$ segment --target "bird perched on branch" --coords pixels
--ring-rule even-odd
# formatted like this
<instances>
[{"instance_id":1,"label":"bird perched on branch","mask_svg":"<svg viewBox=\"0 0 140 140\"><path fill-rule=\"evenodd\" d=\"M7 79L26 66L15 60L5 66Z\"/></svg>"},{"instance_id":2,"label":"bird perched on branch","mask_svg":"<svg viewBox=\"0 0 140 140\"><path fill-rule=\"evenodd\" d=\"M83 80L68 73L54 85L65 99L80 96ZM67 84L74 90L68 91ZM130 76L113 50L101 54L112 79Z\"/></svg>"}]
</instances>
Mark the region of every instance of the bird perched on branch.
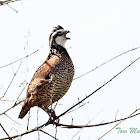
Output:
<instances>
[{"instance_id":1,"label":"bird perched on branch","mask_svg":"<svg viewBox=\"0 0 140 140\"><path fill-rule=\"evenodd\" d=\"M62 27L58 25L58 26L54 28L50 36L49 40L50 52L47 58L43 64L38 68L33 77L28 87L26 95L26 100L25 98L24 104L19 115L19 118L23 118L27 113L30 109L32 107L37 106L41 108L49 114L51 113L50 109L47 108L52 105L55 102L62 98L68 90L72 82L74 74L74 66L72 61L65 47L65 45L66 41L70 39L65 35L71 31L66 30Z\"/></svg>"}]
</instances>

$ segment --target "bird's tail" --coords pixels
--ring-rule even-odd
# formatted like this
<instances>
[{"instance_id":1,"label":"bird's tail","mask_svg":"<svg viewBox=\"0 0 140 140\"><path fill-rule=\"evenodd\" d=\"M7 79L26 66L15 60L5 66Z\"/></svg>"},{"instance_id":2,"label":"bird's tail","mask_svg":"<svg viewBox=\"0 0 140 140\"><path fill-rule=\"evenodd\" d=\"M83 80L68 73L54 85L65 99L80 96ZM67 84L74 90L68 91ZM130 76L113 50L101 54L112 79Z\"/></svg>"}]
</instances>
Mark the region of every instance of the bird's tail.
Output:
<instances>
[{"instance_id":1,"label":"bird's tail","mask_svg":"<svg viewBox=\"0 0 140 140\"><path fill-rule=\"evenodd\" d=\"M22 119L27 113L30 109L30 108L27 102L23 105L23 106L20 113L18 118Z\"/></svg>"}]
</instances>

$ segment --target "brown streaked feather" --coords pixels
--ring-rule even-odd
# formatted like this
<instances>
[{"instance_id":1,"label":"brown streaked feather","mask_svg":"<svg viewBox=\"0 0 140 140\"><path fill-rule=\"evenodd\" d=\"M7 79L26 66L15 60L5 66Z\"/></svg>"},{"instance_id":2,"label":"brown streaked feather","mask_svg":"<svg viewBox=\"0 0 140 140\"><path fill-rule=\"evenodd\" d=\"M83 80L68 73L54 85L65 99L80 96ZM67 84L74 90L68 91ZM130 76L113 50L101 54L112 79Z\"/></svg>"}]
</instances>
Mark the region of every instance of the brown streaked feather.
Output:
<instances>
[{"instance_id":1,"label":"brown streaked feather","mask_svg":"<svg viewBox=\"0 0 140 140\"><path fill-rule=\"evenodd\" d=\"M23 107L22 108L18 118L22 119L28 112L30 109L30 107L28 107L28 103L24 103Z\"/></svg>"},{"instance_id":2,"label":"brown streaked feather","mask_svg":"<svg viewBox=\"0 0 140 140\"><path fill-rule=\"evenodd\" d=\"M39 93L38 94L38 90L42 89L43 86L44 88L44 84L46 89L49 89L49 85L53 79L53 75L51 76L50 77L52 70L53 67L54 69L56 65L59 64L61 56L58 54L59 55L51 56L48 60L48 57L45 62L38 68L33 77L28 87L27 93L26 95L26 99L23 106L21 111L19 115L19 118L23 118L27 113L30 109L31 107L35 106L39 106L40 99L38 98L37 97Z\"/></svg>"},{"instance_id":3,"label":"brown streaked feather","mask_svg":"<svg viewBox=\"0 0 140 140\"><path fill-rule=\"evenodd\" d=\"M46 60L37 70L32 79L29 85L27 93L26 97L27 96L28 98L28 94L32 93L37 87L43 85L44 82L48 82L47 81L45 77L49 76L50 74L51 76L52 68L56 68L55 67L59 62L61 57L59 55L57 56L51 56L49 60L47 58Z\"/></svg>"},{"instance_id":4,"label":"brown streaked feather","mask_svg":"<svg viewBox=\"0 0 140 140\"><path fill-rule=\"evenodd\" d=\"M51 105L55 102L62 98L68 90L70 86L73 79L74 73L74 66L72 61L67 51L64 47L64 43L65 41L64 36L67 40L66 36L66 32L60 25L53 30L49 40L50 47L50 51L49 55L44 63L38 68L33 77L28 87L28 88L25 101L21 111L19 115L19 118L23 118L27 113L30 109L32 107L37 106L41 108L46 110ZM61 29L62 35L60 32L60 35L58 29ZM56 40L59 35L59 40L56 41ZM60 39L60 36L62 36L62 39ZM57 33L52 33L55 32Z\"/></svg>"}]
</instances>

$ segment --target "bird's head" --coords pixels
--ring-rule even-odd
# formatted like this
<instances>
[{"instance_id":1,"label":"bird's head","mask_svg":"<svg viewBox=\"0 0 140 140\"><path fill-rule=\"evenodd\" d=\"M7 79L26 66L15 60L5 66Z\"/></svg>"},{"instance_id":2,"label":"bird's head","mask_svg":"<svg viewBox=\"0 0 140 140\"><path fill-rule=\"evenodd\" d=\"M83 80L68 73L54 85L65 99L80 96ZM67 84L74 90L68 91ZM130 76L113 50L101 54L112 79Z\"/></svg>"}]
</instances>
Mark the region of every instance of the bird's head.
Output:
<instances>
[{"instance_id":1,"label":"bird's head","mask_svg":"<svg viewBox=\"0 0 140 140\"><path fill-rule=\"evenodd\" d=\"M67 30L63 30L65 29L59 25L58 26L54 28L51 34L50 33L49 41L50 49L52 45L62 45L60 46L65 47L65 42L69 39L71 38L66 37L66 34L71 32Z\"/></svg>"}]
</instances>

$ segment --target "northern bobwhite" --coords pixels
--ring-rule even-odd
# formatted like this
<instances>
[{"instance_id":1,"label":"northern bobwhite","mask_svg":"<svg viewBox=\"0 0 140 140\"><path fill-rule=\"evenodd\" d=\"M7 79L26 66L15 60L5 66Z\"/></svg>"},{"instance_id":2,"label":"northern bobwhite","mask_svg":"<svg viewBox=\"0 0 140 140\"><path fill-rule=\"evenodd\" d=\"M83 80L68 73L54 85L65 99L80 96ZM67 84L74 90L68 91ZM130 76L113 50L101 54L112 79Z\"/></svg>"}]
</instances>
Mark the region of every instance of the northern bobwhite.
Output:
<instances>
[{"instance_id":1,"label":"northern bobwhite","mask_svg":"<svg viewBox=\"0 0 140 140\"><path fill-rule=\"evenodd\" d=\"M24 104L19 115L19 118L23 118L27 113L30 109L32 107L37 106L41 108L46 111L50 105L62 98L68 90L72 82L74 74L74 66L72 61L65 47L65 43L69 38L65 35L71 31L64 30L64 28L58 25L58 26L54 28L50 36L49 40L50 52L47 58L43 64L38 68L33 77L28 87L26 95L26 100L25 98Z\"/></svg>"}]
</instances>

